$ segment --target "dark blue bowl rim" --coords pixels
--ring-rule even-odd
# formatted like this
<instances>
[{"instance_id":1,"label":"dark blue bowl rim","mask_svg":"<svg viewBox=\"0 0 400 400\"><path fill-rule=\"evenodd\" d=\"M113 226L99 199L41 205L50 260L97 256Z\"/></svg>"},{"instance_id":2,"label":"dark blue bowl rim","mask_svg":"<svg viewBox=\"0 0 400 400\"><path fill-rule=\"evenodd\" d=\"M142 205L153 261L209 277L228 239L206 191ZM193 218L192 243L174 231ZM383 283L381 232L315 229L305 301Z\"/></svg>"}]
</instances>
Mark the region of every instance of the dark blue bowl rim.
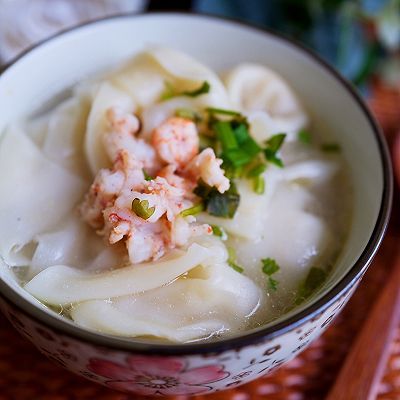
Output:
<instances>
[{"instance_id":1,"label":"dark blue bowl rim","mask_svg":"<svg viewBox=\"0 0 400 400\"><path fill-rule=\"evenodd\" d=\"M69 29L64 30L31 47L0 69L0 74L13 66L19 60L34 49L66 33L80 29L90 25L100 24L106 21L121 19L135 19L153 15L166 16L176 15L188 18L192 17L225 21L261 33L266 33L277 38L294 47L304 53L334 77L338 83L344 87L357 103L371 126L379 149L383 171L383 190L380 209L377 220L370 239L359 258L344 277L326 294L303 310L280 322L240 336L212 342L204 342L184 344L165 344L136 342L130 339L103 335L88 331L56 319L39 308L35 308L26 300L15 294L11 294L4 282L0 281L0 293L3 299L23 313L45 325L49 325L55 331L61 334L66 334L78 340L114 350L126 351L146 355L164 355L168 356L219 353L229 350L235 350L262 342L266 342L276 337L295 329L319 315L353 287L367 270L381 243L388 225L391 211L393 190L393 178L389 151L381 129L365 103L353 86L330 65L312 50L288 37L269 29L248 24L239 20L201 13L183 12L154 12L116 15L81 24Z\"/></svg>"}]
</instances>

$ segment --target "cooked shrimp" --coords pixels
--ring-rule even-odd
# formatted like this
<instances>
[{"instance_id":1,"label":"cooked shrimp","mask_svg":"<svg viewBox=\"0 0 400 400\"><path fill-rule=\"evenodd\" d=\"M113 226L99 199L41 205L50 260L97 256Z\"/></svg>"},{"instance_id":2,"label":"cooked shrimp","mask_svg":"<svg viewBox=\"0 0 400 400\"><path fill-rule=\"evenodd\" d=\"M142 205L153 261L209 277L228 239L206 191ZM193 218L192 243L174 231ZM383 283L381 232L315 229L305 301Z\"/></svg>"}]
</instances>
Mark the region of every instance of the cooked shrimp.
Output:
<instances>
[{"instance_id":1,"label":"cooked shrimp","mask_svg":"<svg viewBox=\"0 0 400 400\"><path fill-rule=\"evenodd\" d=\"M177 188L181 189L185 191L187 197L191 197L190 196L197 184L193 179L188 179L177 174L176 171L176 165L170 164L162 169L158 172L158 176L165 178L169 184Z\"/></svg>"},{"instance_id":2,"label":"cooked shrimp","mask_svg":"<svg viewBox=\"0 0 400 400\"><path fill-rule=\"evenodd\" d=\"M225 191L229 189L230 185L229 179L225 177L223 168L221 168L222 160L217 158L215 154L213 149L207 148L191 160L191 162L187 166L184 171L190 175L197 180L200 178L207 184L210 186L215 186L220 193L224 193Z\"/></svg>"},{"instance_id":3,"label":"cooked shrimp","mask_svg":"<svg viewBox=\"0 0 400 400\"><path fill-rule=\"evenodd\" d=\"M153 147L142 139L135 138L135 134L140 127L136 116L123 114L112 107L107 113L111 131L106 133L104 142L113 162L113 170L105 169L99 172L80 209L84 219L112 244L125 240L130 260L133 264L159 258L169 249L187 244L191 237L212 234L212 228L206 224L197 224L194 216L182 217L180 212L193 206L196 198L193 192L199 177L222 192L229 188L229 182L224 176L220 166L222 161L216 158L214 152L209 149L198 155L198 137L196 128L193 122L182 118L170 118L153 132ZM134 199L146 201L149 208L155 208L148 214L132 207ZM145 180L143 169L155 176L155 179ZM161 169L156 150L161 159L169 163ZM137 203L141 205L145 208L145 203Z\"/></svg>"},{"instance_id":4,"label":"cooked shrimp","mask_svg":"<svg viewBox=\"0 0 400 400\"><path fill-rule=\"evenodd\" d=\"M171 227L171 241L174 246L183 246L188 242L190 238L203 235L212 235L212 229L210 225L206 224L197 225L191 224L196 221L195 217L191 216L185 217L187 218L178 217L172 222Z\"/></svg>"},{"instance_id":5,"label":"cooked shrimp","mask_svg":"<svg viewBox=\"0 0 400 400\"><path fill-rule=\"evenodd\" d=\"M128 236L126 244L130 260L133 263L138 263L147 261L151 259L156 260L165 254L166 250L166 238L170 233L166 231L166 227L163 220L160 220L155 223L146 223L134 226L136 227Z\"/></svg>"},{"instance_id":6,"label":"cooked shrimp","mask_svg":"<svg viewBox=\"0 0 400 400\"><path fill-rule=\"evenodd\" d=\"M180 169L193 158L199 152L199 139L196 126L193 121L184 118L176 117L171 117L154 130L152 137L152 143L158 154L162 160L170 164L177 165Z\"/></svg>"},{"instance_id":7,"label":"cooked shrimp","mask_svg":"<svg viewBox=\"0 0 400 400\"><path fill-rule=\"evenodd\" d=\"M153 223L147 221L140 218L128 211L117 207L111 207L104 212L104 216L106 220L104 231L109 233L109 243L113 244L125 238L130 261L134 264L161 257L165 252L165 244L167 240L167 231L164 222L160 220Z\"/></svg>"},{"instance_id":8,"label":"cooked shrimp","mask_svg":"<svg viewBox=\"0 0 400 400\"><path fill-rule=\"evenodd\" d=\"M88 224L97 229L101 228L103 226L104 222L102 213L105 208L109 206L122 188L124 181L124 174L120 171L113 172L107 169L103 169L99 171L84 200L80 207L80 211L83 218Z\"/></svg>"},{"instance_id":9,"label":"cooked shrimp","mask_svg":"<svg viewBox=\"0 0 400 400\"><path fill-rule=\"evenodd\" d=\"M124 152L130 158L136 162L138 168L142 168L153 169L158 166L156 160L156 153L152 146L143 140L135 137L135 134L139 131L140 123L137 117L132 114L123 113L118 109L114 107L107 110L106 117L109 123L111 130L108 134L104 135L104 144L110 159L114 161L121 157L121 152Z\"/></svg>"}]
</instances>

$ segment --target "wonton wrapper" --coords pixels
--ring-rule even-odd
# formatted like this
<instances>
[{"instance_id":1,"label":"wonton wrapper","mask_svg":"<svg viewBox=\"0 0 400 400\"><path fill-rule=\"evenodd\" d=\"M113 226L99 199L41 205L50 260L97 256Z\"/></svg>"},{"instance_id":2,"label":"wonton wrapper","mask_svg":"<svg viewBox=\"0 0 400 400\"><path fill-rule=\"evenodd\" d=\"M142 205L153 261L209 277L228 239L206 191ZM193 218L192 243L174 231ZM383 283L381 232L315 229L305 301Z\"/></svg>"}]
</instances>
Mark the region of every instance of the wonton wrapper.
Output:
<instances>
[{"instance_id":1,"label":"wonton wrapper","mask_svg":"<svg viewBox=\"0 0 400 400\"><path fill-rule=\"evenodd\" d=\"M261 293L255 284L248 278L238 273L226 264L214 264L207 267L196 267L196 277L189 276L184 279L179 279L168 285L136 295L123 297L109 301L92 301L84 302L73 307L71 314L72 319L83 327L107 333L128 336L151 336L160 337L179 342L184 342L231 330L236 332L246 328L246 317L255 312L260 305Z\"/></svg>"},{"instance_id":2,"label":"wonton wrapper","mask_svg":"<svg viewBox=\"0 0 400 400\"><path fill-rule=\"evenodd\" d=\"M27 259L17 261L20 255L16 253L33 240L36 235L49 230L70 213L77 202L82 196L86 186L82 180L46 158L29 138L15 126L10 128L1 136L0 147L0 189L1 193L0 200L0 229L4 229L0 236L0 253L6 263L10 265L19 265Z\"/></svg>"},{"instance_id":3,"label":"wonton wrapper","mask_svg":"<svg viewBox=\"0 0 400 400\"><path fill-rule=\"evenodd\" d=\"M173 250L165 257L157 261L122 268L98 274L84 272L68 266L56 265L48 268L37 275L25 285L25 289L37 298L49 304L58 305L80 302L85 300L104 299L138 293L165 285L196 266L210 259L212 252L207 248L193 243L187 251Z\"/></svg>"},{"instance_id":4,"label":"wonton wrapper","mask_svg":"<svg viewBox=\"0 0 400 400\"><path fill-rule=\"evenodd\" d=\"M123 112L130 113L135 110L134 103L129 95L118 89L106 81L100 85L93 101L87 123L87 128L85 138L85 151L86 159L94 176L101 168L107 168L111 166L111 162L105 150L103 142L103 136L110 128L106 116L106 111L112 107L115 107Z\"/></svg>"},{"instance_id":5,"label":"wonton wrapper","mask_svg":"<svg viewBox=\"0 0 400 400\"><path fill-rule=\"evenodd\" d=\"M291 133L296 133L307 125L308 118L295 94L286 82L277 73L262 65L247 63L243 63L229 71L225 78L226 87L231 101L234 107L247 113L258 111L264 111L270 118L268 121L265 117L263 122L266 126L264 140L268 138L273 133L279 133L284 132L289 134L288 138L292 138ZM260 135L256 134L257 140L261 139Z\"/></svg>"}]
</instances>

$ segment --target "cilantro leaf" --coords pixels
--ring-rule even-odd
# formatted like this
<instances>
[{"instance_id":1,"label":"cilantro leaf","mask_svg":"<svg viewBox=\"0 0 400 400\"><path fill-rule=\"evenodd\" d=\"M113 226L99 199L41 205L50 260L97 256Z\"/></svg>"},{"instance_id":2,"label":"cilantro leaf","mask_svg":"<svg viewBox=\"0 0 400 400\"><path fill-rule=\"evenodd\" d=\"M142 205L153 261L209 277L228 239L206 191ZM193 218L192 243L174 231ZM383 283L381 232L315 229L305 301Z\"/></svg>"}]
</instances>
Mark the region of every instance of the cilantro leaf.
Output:
<instances>
[{"instance_id":1,"label":"cilantro leaf","mask_svg":"<svg viewBox=\"0 0 400 400\"><path fill-rule=\"evenodd\" d=\"M279 265L277 263L274 259L270 258L261 259L262 265L263 263L262 270L266 275L270 276L275 273L279 271L280 269Z\"/></svg>"},{"instance_id":2,"label":"cilantro leaf","mask_svg":"<svg viewBox=\"0 0 400 400\"><path fill-rule=\"evenodd\" d=\"M161 95L161 101L169 100L170 99L174 97L181 96L196 97L209 92L210 90L210 84L206 81L204 81L200 87L191 91L187 91L177 92L173 86L170 81L165 81L165 89L164 91Z\"/></svg>"},{"instance_id":3,"label":"cilantro leaf","mask_svg":"<svg viewBox=\"0 0 400 400\"><path fill-rule=\"evenodd\" d=\"M232 180L230 183L230 187L225 193L220 193L217 189L206 184L202 181L199 181L198 186L194 189L194 193L203 200L205 206L205 210L211 215L212 215L224 218L233 218L239 205L240 200L240 196L237 190L236 186Z\"/></svg>"},{"instance_id":4,"label":"cilantro leaf","mask_svg":"<svg viewBox=\"0 0 400 400\"><path fill-rule=\"evenodd\" d=\"M276 291L279 283L276 279L272 278L272 275L279 271L280 269L279 265L277 263L274 259L270 258L266 258L261 260L262 264L262 272L267 275L268 279L267 281L268 283L268 287L274 291Z\"/></svg>"},{"instance_id":5,"label":"cilantro leaf","mask_svg":"<svg viewBox=\"0 0 400 400\"><path fill-rule=\"evenodd\" d=\"M269 162L274 164L279 167L282 168L284 165L282 161L277 155L277 153L280 149L285 139L286 135L285 133L281 133L273 136L268 140L266 142L266 148L264 149L264 153L265 157Z\"/></svg>"},{"instance_id":6,"label":"cilantro leaf","mask_svg":"<svg viewBox=\"0 0 400 400\"><path fill-rule=\"evenodd\" d=\"M303 129L299 131L297 136L299 141L307 145L311 144L312 140L311 133L308 131Z\"/></svg>"},{"instance_id":7,"label":"cilantro leaf","mask_svg":"<svg viewBox=\"0 0 400 400\"><path fill-rule=\"evenodd\" d=\"M277 289L278 284L279 282L273 278L272 277L268 277L268 284L270 288L274 291L278 290Z\"/></svg>"}]
</instances>

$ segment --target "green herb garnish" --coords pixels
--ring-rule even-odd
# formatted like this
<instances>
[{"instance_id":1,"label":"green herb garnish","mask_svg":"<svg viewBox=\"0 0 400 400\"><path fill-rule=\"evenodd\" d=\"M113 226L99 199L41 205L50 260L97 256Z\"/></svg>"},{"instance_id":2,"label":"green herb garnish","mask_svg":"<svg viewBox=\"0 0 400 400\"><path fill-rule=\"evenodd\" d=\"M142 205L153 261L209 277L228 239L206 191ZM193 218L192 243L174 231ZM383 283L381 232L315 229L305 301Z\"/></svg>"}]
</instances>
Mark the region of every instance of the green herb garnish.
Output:
<instances>
[{"instance_id":1,"label":"green herb garnish","mask_svg":"<svg viewBox=\"0 0 400 400\"><path fill-rule=\"evenodd\" d=\"M226 240L227 238L227 234L223 228L219 226L215 225L211 225L212 231L213 231L213 235L221 238L221 240Z\"/></svg>"},{"instance_id":2,"label":"green herb garnish","mask_svg":"<svg viewBox=\"0 0 400 400\"><path fill-rule=\"evenodd\" d=\"M266 142L267 148L276 153L278 151L279 151L285 139L286 135L285 133L280 133L275 135L274 135L269 139Z\"/></svg>"},{"instance_id":3,"label":"green herb garnish","mask_svg":"<svg viewBox=\"0 0 400 400\"><path fill-rule=\"evenodd\" d=\"M235 169L249 164L261 150L257 143L250 136L246 123L235 121L216 121L212 126L220 143L221 143L222 149L221 157L228 162L228 168ZM227 167L226 163L223 167Z\"/></svg>"},{"instance_id":4,"label":"green herb garnish","mask_svg":"<svg viewBox=\"0 0 400 400\"><path fill-rule=\"evenodd\" d=\"M215 115L215 114L238 117L242 117L242 115L240 112L229 110L211 107L206 108L206 110L209 113Z\"/></svg>"},{"instance_id":5,"label":"green herb garnish","mask_svg":"<svg viewBox=\"0 0 400 400\"><path fill-rule=\"evenodd\" d=\"M311 267L305 280L301 284L299 288L297 297L296 304L299 304L313 294L313 292L319 288L327 278L327 272L323 269L316 267Z\"/></svg>"},{"instance_id":6,"label":"green herb garnish","mask_svg":"<svg viewBox=\"0 0 400 400\"><path fill-rule=\"evenodd\" d=\"M204 210L204 207L203 203L199 203L199 204L193 206L182 211L180 214L182 217L186 217L192 215L196 215L198 214Z\"/></svg>"},{"instance_id":7,"label":"green herb garnish","mask_svg":"<svg viewBox=\"0 0 400 400\"><path fill-rule=\"evenodd\" d=\"M328 153L337 153L341 151L341 148L339 144L335 143L326 143L321 145L321 150Z\"/></svg>"},{"instance_id":8,"label":"green herb garnish","mask_svg":"<svg viewBox=\"0 0 400 400\"><path fill-rule=\"evenodd\" d=\"M262 174L266 171L267 167L265 163L259 163L253 167L247 172L247 176L248 178L252 178L257 177Z\"/></svg>"},{"instance_id":9,"label":"green herb garnish","mask_svg":"<svg viewBox=\"0 0 400 400\"><path fill-rule=\"evenodd\" d=\"M145 169L142 169L144 175L144 179L147 181L150 181L154 179L152 176L147 173Z\"/></svg>"},{"instance_id":10,"label":"green herb garnish","mask_svg":"<svg viewBox=\"0 0 400 400\"><path fill-rule=\"evenodd\" d=\"M208 93L210 90L210 84L206 81L203 82L200 87L191 91L187 91L177 92L174 88L172 84L166 80L165 85L165 89L163 93L161 95L161 100L164 101L174 97L180 96L184 96L195 97Z\"/></svg>"},{"instance_id":11,"label":"green herb garnish","mask_svg":"<svg viewBox=\"0 0 400 400\"><path fill-rule=\"evenodd\" d=\"M230 122L224 121L218 121L214 124L214 128L216 132L217 139L221 142L222 148L224 152L234 149L238 149L238 143L235 136L234 132L231 126Z\"/></svg>"},{"instance_id":12,"label":"green herb garnish","mask_svg":"<svg viewBox=\"0 0 400 400\"><path fill-rule=\"evenodd\" d=\"M253 178L253 188L255 193L259 194L263 194L265 191L265 179L263 175L258 175L257 177Z\"/></svg>"},{"instance_id":13,"label":"green herb garnish","mask_svg":"<svg viewBox=\"0 0 400 400\"><path fill-rule=\"evenodd\" d=\"M261 261L263 265L262 268L263 273L264 273L269 276L279 271L280 269L279 265L278 265L274 259L270 258L265 258L267 259L262 259Z\"/></svg>"},{"instance_id":14,"label":"green herb garnish","mask_svg":"<svg viewBox=\"0 0 400 400\"><path fill-rule=\"evenodd\" d=\"M273 278L271 276L280 270L279 266L274 259L270 258L266 258L261 260L262 264L262 272L268 276L268 284L270 288L274 291L276 291L279 282Z\"/></svg>"},{"instance_id":15,"label":"green herb garnish","mask_svg":"<svg viewBox=\"0 0 400 400\"><path fill-rule=\"evenodd\" d=\"M311 144L312 140L312 137L310 132L304 129L299 131L297 136L299 141L303 143L303 144L307 144L307 145Z\"/></svg>"},{"instance_id":16,"label":"green herb garnish","mask_svg":"<svg viewBox=\"0 0 400 400\"><path fill-rule=\"evenodd\" d=\"M224 218L233 218L236 212L239 205L240 200L240 196L238 192L235 184L231 180L229 190L224 193L219 193L216 189L212 191L208 198L207 203L206 209L209 214L212 215Z\"/></svg>"},{"instance_id":17,"label":"green herb garnish","mask_svg":"<svg viewBox=\"0 0 400 400\"><path fill-rule=\"evenodd\" d=\"M284 165L282 161L277 155L277 153L280 149L285 139L286 135L285 133L281 133L273 136L267 141L266 142L266 148L264 149L264 153L265 157L269 162L274 164L279 167L282 168Z\"/></svg>"},{"instance_id":18,"label":"green herb garnish","mask_svg":"<svg viewBox=\"0 0 400 400\"><path fill-rule=\"evenodd\" d=\"M278 284L279 282L273 278L272 277L268 277L268 284L270 288L274 291L278 290L277 289Z\"/></svg>"},{"instance_id":19,"label":"green herb garnish","mask_svg":"<svg viewBox=\"0 0 400 400\"><path fill-rule=\"evenodd\" d=\"M210 84L206 81L204 81L200 87L191 91L185 91L180 94L182 95L192 97L196 97L200 95L209 93L210 89Z\"/></svg>"},{"instance_id":20,"label":"green herb garnish","mask_svg":"<svg viewBox=\"0 0 400 400\"><path fill-rule=\"evenodd\" d=\"M175 110L175 116L187 119L189 119L195 122L199 122L201 121L201 117L200 114L193 110L186 108L179 108Z\"/></svg>"},{"instance_id":21,"label":"green herb garnish","mask_svg":"<svg viewBox=\"0 0 400 400\"><path fill-rule=\"evenodd\" d=\"M140 200L139 198L135 198L132 202L131 207L133 212L138 216L146 220L151 217L154 213L155 211L155 207L149 207L149 203L148 200Z\"/></svg>"},{"instance_id":22,"label":"green herb garnish","mask_svg":"<svg viewBox=\"0 0 400 400\"><path fill-rule=\"evenodd\" d=\"M236 259L236 253L233 247L227 247L228 253L228 265L234 269L236 271L243 274L244 270L241 266L237 264Z\"/></svg>"},{"instance_id":23,"label":"green herb garnish","mask_svg":"<svg viewBox=\"0 0 400 400\"><path fill-rule=\"evenodd\" d=\"M228 161L235 169L241 167L245 166L248 164L252 161L252 156L248 154L245 150L240 148L238 148L234 149L228 150L222 153L222 158Z\"/></svg>"},{"instance_id":24,"label":"green herb garnish","mask_svg":"<svg viewBox=\"0 0 400 400\"><path fill-rule=\"evenodd\" d=\"M264 152L266 159L271 163L275 165L280 168L283 168L284 166L283 161L278 157L277 157L275 153L271 153L269 149L265 149Z\"/></svg>"},{"instance_id":25,"label":"green herb garnish","mask_svg":"<svg viewBox=\"0 0 400 400\"><path fill-rule=\"evenodd\" d=\"M229 190L224 193L219 193L217 189L209 186L203 182L201 180L196 188L195 187L194 193L202 199L204 203L205 209L209 214L219 217L226 218L233 218L235 214L239 204L240 200L240 196L238 192L235 184L231 181Z\"/></svg>"}]
</instances>

